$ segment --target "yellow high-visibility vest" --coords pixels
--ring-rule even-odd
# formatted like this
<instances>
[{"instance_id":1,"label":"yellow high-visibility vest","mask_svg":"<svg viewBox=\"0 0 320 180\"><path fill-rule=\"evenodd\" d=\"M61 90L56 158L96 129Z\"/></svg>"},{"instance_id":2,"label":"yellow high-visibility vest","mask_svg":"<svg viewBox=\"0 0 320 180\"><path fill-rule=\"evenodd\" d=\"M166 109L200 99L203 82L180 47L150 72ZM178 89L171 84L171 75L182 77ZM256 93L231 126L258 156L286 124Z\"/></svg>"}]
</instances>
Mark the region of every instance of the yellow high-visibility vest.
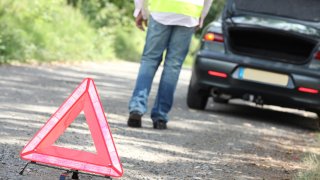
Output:
<instances>
[{"instance_id":1,"label":"yellow high-visibility vest","mask_svg":"<svg viewBox=\"0 0 320 180\"><path fill-rule=\"evenodd\" d=\"M148 0L149 2L149 10L152 12L167 12L172 13L181 14L197 18L199 18L201 15L204 3L204 0Z\"/></svg>"}]
</instances>

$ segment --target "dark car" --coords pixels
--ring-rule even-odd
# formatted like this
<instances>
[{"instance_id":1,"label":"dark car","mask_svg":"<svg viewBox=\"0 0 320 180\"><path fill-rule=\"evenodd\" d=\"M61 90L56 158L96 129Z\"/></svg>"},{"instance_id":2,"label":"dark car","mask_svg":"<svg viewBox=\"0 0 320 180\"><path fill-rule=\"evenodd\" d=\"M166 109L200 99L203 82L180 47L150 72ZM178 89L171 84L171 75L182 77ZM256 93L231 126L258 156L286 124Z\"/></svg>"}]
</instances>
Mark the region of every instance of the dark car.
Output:
<instances>
[{"instance_id":1,"label":"dark car","mask_svg":"<svg viewBox=\"0 0 320 180\"><path fill-rule=\"evenodd\" d=\"M231 99L240 98L260 104L265 104L302 109L320 114L320 0L315 0L228 0L220 18L207 26L203 32L201 46L195 61L187 97L187 103L190 108L202 110L206 107L208 98L212 96L215 102L227 102Z\"/></svg>"}]
</instances>

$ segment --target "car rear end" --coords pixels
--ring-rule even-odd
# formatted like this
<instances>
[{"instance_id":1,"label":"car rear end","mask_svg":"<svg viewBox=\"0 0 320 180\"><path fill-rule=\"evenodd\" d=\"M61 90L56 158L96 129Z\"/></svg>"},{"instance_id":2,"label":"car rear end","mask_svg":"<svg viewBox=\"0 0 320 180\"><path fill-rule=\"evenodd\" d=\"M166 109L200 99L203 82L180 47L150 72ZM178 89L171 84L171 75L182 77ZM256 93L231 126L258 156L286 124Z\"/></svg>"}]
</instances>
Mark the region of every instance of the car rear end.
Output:
<instances>
[{"instance_id":1,"label":"car rear end","mask_svg":"<svg viewBox=\"0 0 320 180\"><path fill-rule=\"evenodd\" d=\"M207 98L212 95L217 100L222 101L226 101L233 98L240 98L253 101L259 104L270 104L309 110L320 113L320 2L315 0L301 1L302 0L280 1L272 0L268 1L258 0L253 1L245 0L230 0L227 4L221 20L212 23L204 30L202 44L198 54L194 65L192 78L190 83L188 95L188 103L189 107L197 109L204 109Z\"/></svg>"}]
</instances>

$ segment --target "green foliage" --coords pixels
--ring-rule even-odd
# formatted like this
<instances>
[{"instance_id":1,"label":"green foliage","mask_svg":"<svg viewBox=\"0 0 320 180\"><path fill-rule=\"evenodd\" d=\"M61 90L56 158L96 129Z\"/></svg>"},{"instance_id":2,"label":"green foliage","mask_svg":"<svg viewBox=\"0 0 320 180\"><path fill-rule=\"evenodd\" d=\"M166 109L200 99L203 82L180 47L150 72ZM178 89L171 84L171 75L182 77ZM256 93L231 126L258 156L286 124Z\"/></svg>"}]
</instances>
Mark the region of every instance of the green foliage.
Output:
<instances>
[{"instance_id":1,"label":"green foliage","mask_svg":"<svg viewBox=\"0 0 320 180\"><path fill-rule=\"evenodd\" d=\"M209 24L211 21L215 20L220 16L220 12L221 12L224 6L225 2L225 0L214 0L210 10L207 16L205 21L205 25Z\"/></svg>"},{"instance_id":2,"label":"green foliage","mask_svg":"<svg viewBox=\"0 0 320 180\"><path fill-rule=\"evenodd\" d=\"M193 36L192 40L191 41L189 51L187 57L186 57L184 65L187 66L191 66L193 64L195 56L196 56L197 51L199 48L200 43L198 38L195 37L197 36Z\"/></svg>"},{"instance_id":3,"label":"green foliage","mask_svg":"<svg viewBox=\"0 0 320 180\"><path fill-rule=\"evenodd\" d=\"M124 0L89 0L91 1L83 0L73 0L72 5L80 10L82 13L96 29L103 30L114 42L113 46L116 57L120 59L124 59L132 61L138 61L140 58L143 46L144 40L144 33L138 31L134 24L132 13L134 9L134 3L130 1Z\"/></svg>"},{"instance_id":4,"label":"green foliage","mask_svg":"<svg viewBox=\"0 0 320 180\"><path fill-rule=\"evenodd\" d=\"M132 61L139 61L140 59L144 44L144 39L145 33L144 33L136 28L125 31L118 31L116 35L115 40L116 44L114 45L115 47L115 52L118 58L127 60Z\"/></svg>"},{"instance_id":5,"label":"green foliage","mask_svg":"<svg viewBox=\"0 0 320 180\"><path fill-rule=\"evenodd\" d=\"M1 41L0 47L1 57L1 63L6 62L13 59L22 61L32 59L45 61L50 60L71 60L98 59L110 56L111 52L105 50L110 49L107 43L100 43L103 41L108 43L108 38L101 35L93 28L89 24L78 11L70 7L66 6L64 0L44 0L20 1L2 0L0 3L0 23L1 29L0 33Z\"/></svg>"},{"instance_id":6,"label":"green foliage","mask_svg":"<svg viewBox=\"0 0 320 180\"><path fill-rule=\"evenodd\" d=\"M122 13L124 16L131 17L133 13L134 9L134 5L133 1L127 0L109 0L109 2L115 5L120 9L121 9Z\"/></svg>"},{"instance_id":7,"label":"green foliage","mask_svg":"<svg viewBox=\"0 0 320 180\"><path fill-rule=\"evenodd\" d=\"M69 4L76 8L80 10L85 17L97 28L106 27L112 27L121 25L122 26L127 26L131 24L132 17L132 13L134 8L134 3L130 1L126 0L71 0L67 0L68 4Z\"/></svg>"},{"instance_id":8,"label":"green foliage","mask_svg":"<svg viewBox=\"0 0 320 180\"><path fill-rule=\"evenodd\" d=\"M27 60L49 61L66 60L85 60L118 58L133 61L139 61L145 38L145 33L139 31L135 26L132 14L134 9L134 5L133 1L123 0L44 0L22 1L0 0L0 63L6 63L12 60L26 61ZM215 18L218 10L222 8L223 0L215 0L206 22L207 23ZM190 52L187 58L187 63L191 64L198 43L196 39L193 39Z\"/></svg>"}]
</instances>

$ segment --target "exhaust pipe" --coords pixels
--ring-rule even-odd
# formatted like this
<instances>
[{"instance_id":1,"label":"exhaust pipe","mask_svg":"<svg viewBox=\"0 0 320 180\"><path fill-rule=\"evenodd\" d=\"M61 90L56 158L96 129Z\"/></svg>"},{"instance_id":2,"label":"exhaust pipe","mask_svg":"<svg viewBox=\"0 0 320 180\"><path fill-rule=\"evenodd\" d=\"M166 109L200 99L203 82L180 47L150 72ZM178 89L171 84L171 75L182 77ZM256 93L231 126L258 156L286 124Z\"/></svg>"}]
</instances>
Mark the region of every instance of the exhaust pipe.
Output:
<instances>
[{"instance_id":1,"label":"exhaust pipe","mask_svg":"<svg viewBox=\"0 0 320 180\"><path fill-rule=\"evenodd\" d=\"M218 97L220 94L221 93L217 90L219 89L213 88L211 90L211 96L214 97Z\"/></svg>"},{"instance_id":2,"label":"exhaust pipe","mask_svg":"<svg viewBox=\"0 0 320 180\"><path fill-rule=\"evenodd\" d=\"M232 97L231 95L220 92L218 89L214 88L212 88L211 91L211 93L210 93L213 98L218 98L222 99L227 100L231 99Z\"/></svg>"}]
</instances>

